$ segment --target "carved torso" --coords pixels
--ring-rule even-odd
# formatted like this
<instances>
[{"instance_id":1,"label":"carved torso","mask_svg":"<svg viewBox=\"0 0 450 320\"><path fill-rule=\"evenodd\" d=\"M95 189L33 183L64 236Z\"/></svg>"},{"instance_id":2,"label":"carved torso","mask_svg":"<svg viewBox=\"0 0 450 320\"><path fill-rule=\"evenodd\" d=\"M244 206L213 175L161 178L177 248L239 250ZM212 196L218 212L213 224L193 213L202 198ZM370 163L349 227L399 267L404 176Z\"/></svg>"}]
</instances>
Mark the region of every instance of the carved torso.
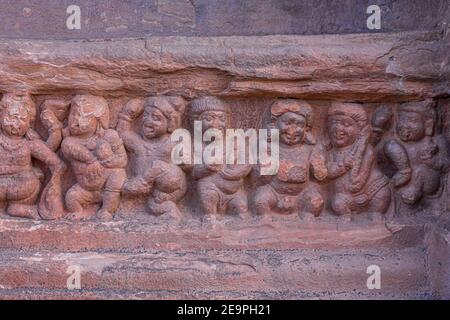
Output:
<instances>
[{"instance_id":1,"label":"carved torso","mask_svg":"<svg viewBox=\"0 0 450 320\"><path fill-rule=\"evenodd\" d=\"M296 195L303 191L310 178L310 157L312 149L310 146L302 145L301 146L289 147L284 145L280 145L280 166L277 175L272 180L271 184L277 192L283 194Z\"/></svg>"},{"instance_id":2,"label":"carved torso","mask_svg":"<svg viewBox=\"0 0 450 320\"><path fill-rule=\"evenodd\" d=\"M25 171L31 171L31 152L26 139L22 139L13 144L7 141L2 137L0 137L0 176L2 175L19 174Z\"/></svg>"}]
</instances>

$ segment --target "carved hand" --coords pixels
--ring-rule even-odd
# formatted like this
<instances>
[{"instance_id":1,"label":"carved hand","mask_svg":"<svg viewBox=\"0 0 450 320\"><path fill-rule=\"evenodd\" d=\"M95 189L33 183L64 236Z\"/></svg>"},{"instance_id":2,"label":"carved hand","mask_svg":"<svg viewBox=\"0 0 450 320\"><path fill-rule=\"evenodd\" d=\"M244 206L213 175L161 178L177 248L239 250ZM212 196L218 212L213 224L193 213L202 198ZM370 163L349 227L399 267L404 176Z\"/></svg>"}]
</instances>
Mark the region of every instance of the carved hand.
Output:
<instances>
[{"instance_id":1,"label":"carved hand","mask_svg":"<svg viewBox=\"0 0 450 320\"><path fill-rule=\"evenodd\" d=\"M218 172L222 169L222 165L220 164L205 164L205 168L213 172Z\"/></svg>"},{"instance_id":2,"label":"carved hand","mask_svg":"<svg viewBox=\"0 0 450 320\"><path fill-rule=\"evenodd\" d=\"M289 170L287 174L288 178L288 182L297 183L305 183L307 180L307 173L304 167L295 166L290 169Z\"/></svg>"},{"instance_id":3,"label":"carved hand","mask_svg":"<svg viewBox=\"0 0 450 320\"><path fill-rule=\"evenodd\" d=\"M93 162L93 163L86 167L87 175L87 177L90 182L95 182L103 177L104 173L104 168L100 162L96 161Z\"/></svg>"},{"instance_id":4,"label":"carved hand","mask_svg":"<svg viewBox=\"0 0 450 320\"><path fill-rule=\"evenodd\" d=\"M401 187L407 184L411 179L412 171L410 170L403 170L398 172L393 176L393 178L392 179L394 187L397 188Z\"/></svg>"},{"instance_id":5,"label":"carved hand","mask_svg":"<svg viewBox=\"0 0 450 320\"><path fill-rule=\"evenodd\" d=\"M352 153L348 153L344 156L343 161L342 165L348 170L352 169L354 161L354 157Z\"/></svg>"},{"instance_id":6,"label":"carved hand","mask_svg":"<svg viewBox=\"0 0 450 320\"><path fill-rule=\"evenodd\" d=\"M143 105L141 101L137 99L133 99L127 103L122 112L125 115L131 120L135 120L136 119L143 113Z\"/></svg>"},{"instance_id":7,"label":"carved hand","mask_svg":"<svg viewBox=\"0 0 450 320\"><path fill-rule=\"evenodd\" d=\"M439 147L433 141L429 141L425 148L420 151L420 156L421 160L425 160L423 161L429 160L433 158L433 156L437 154L439 150Z\"/></svg>"},{"instance_id":8,"label":"carved hand","mask_svg":"<svg viewBox=\"0 0 450 320\"><path fill-rule=\"evenodd\" d=\"M62 124L61 123L57 118L56 115L50 110L49 109L42 111L42 112L40 117L43 124L47 129L51 129L62 128Z\"/></svg>"}]
</instances>

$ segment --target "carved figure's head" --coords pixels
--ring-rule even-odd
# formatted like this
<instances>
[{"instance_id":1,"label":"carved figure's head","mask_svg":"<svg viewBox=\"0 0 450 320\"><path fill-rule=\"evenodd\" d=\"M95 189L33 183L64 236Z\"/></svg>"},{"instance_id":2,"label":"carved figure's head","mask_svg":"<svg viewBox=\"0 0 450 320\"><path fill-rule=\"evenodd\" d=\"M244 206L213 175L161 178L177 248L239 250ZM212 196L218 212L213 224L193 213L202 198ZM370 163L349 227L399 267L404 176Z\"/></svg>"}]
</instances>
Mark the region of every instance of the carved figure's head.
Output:
<instances>
[{"instance_id":1,"label":"carved figure's head","mask_svg":"<svg viewBox=\"0 0 450 320\"><path fill-rule=\"evenodd\" d=\"M144 111L142 129L142 136L148 139L158 138L167 133L171 133L181 126L182 116L183 115L186 103L184 99L180 97L172 97L159 96L155 97L151 97L146 100L144 106Z\"/></svg>"},{"instance_id":2,"label":"carved figure's head","mask_svg":"<svg viewBox=\"0 0 450 320\"><path fill-rule=\"evenodd\" d=\"M373 114L371 123L372 125L372 141L374 145L378 144L381 140L384 134L391 128L392 124L393 113L391 108L387 106L379 106Z\"/></svg>"},{"instance_id":3,"label":"carved figure's head","mask_svg":"<svg viewBox=\"0 0 450 320\"><path fill-rule=\"evenodd\" d=\"M313 137L311 132L312 128L313 114L312 108L306 101L291 99L280 99L273 103L270 110L272 126L280 131L280 139L281 143L290 146L304 143L309 144L315 144L315 140Z\"/></svg>"},{"instance_id":4,"label":"carved figure's head","mask_svg":"<svg viewBox=\"0 0 450 320\"><path fill-rule=\"evenodd\" d=\"M203 132L211 128L215 129L220 130L224 132L228 123L228 115L229 111L226 105L219 99L211 96L194 99L191 103L191 112L194 119L202 122Z\"/></svg>"},{"instance_id":5,"label":"carved figure's head","mask_svg":"<svg viewBox=\"0 0 450 320\"><path fill-rule=\"evenodd\" d=\"M34 121L36 116L36 108L34 103L30 96L25 94L21 95L9 93L4 94L0 103L0 120L2 132L8 136L21 137L25 135Z\"/></svg>"},{"instance_id":6,"label":"carved figure's head","mask_svg":"<svg viewBox=\"0 0 450 320\"><path fill-rule=\"evenodd\" d=\"M421 140L427 136L431 136L433 135L436 118L436 112L434 108L434 103L429 101L423 101L421 102L414 102L401 104L399 108L398 122L396 128L397 133L400 139L405 142L412 142Z\"/></svg>"},{"instance_id":7,"label":"carved figure's head","mask_svg":"<svg viewBox=\"0 0 450 320\"><path fill-rule=\"evenodd\" d=\"M340 148L346 147L354 144L358 137L368 125L368 116L362 105L355 103L351 103L333 102L328 111L328 123L330 138L333 147Z\"/></svg>"},{"instance_id":8,"label":"carved figure's head","mask_svg":"<svg viewBox=\"0 0 450 320\"><path fill-rule=\"evenodd\" d=\"M109 128L109 110L107 101L101 97L90 95L77 95L72 100L68 123L70 134L74 136L78 136L89 137Z\"/></svg>"}]
</instances>

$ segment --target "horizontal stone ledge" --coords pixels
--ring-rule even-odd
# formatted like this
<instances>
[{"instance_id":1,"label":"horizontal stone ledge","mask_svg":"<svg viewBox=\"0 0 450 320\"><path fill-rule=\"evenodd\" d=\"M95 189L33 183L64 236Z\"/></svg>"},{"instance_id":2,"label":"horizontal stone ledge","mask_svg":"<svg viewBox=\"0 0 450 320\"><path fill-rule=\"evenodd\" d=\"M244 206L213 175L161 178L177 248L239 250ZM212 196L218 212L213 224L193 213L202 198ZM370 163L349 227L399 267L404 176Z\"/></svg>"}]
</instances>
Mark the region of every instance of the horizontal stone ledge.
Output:
<instances>
[{"instance_id":1,"label":"horizontal stone ledge","mask_svg":"<svg viewBox=\"0 0 450 320\"><path fill-rule=\"evenodd\" d=\"M306 300L327 299L331 300L342 299L426 299L435 298L428 292L419 292L415 291L405 292L380 292L380 290L357 290L332 292L329 290L318 291L290 290L250 291L244 292L240 291L210 290L127 290L100 289L92 290L85 289L81 290L55 289L24 288L16 289L4 289L0 288L0 300L18 300L22 299L29 300L112 300L128 299L139 300L145 299L158 300L178 299L185 300L195 299L197 300L226 299L238 299L249 300L264 299L275 300L279 299L288 300Z\"/></svg>"},{"instance_id":2,"label":"horizontal stone ledge","mask_svg":"<svg viewBox=\"0 0 450 320\"><path fill-rule=\"evenodd\" d=\"M44 250L56 250L72 252L94 251L105 252L146 252L150 250L257 250L324 249L329 250L350 248L354 249L359 248L398 249L423 246L424 230L422 225L390 224L377 223L362 225L352 223L342 224L321 222L308 225L298 219L289 218L285 220L271 222L254 220L235 222L231 219L212 224L188 219L177 224L155 218L145 221L138 220L126 221L73 223L64 221L38 221L7 219L0 219L0 249L10 249L27 251Z\"/></svg>"},{"instance_id":3,"label":"horizontal stone ledge","mask_svg":"<svg viewBox=\"0 0 450 320\"><path fill-rule=\"evenodd\" d=\"M0 272L1 286L5 289L32 288L63 289L67 287L67 268L76 266L79 271L82 288L87 289L158 290L214 290L247 292L251 291L302 290L311 292L324 291L336 292L357 290L370 291L366 285L368 276L366 270L369 265L378 265L382 271L383 283L381 290L383 294L418 292L426 292L427 278L423 251L419 247L400 250L384 251L376 249L360 251L344 250L305 252L301 250L279 251L262 250L253 252L231 252L223 251L194 252L177 251L136 254L101 254L93 252L80 253L38 252L29 255L22 253L3 253L0 263Z\"/></svg>"},{"instance_id":4,"label":"horizontal stone ledge","mask_svg":"<svg viewBox=\"0 0 450 320\"><path fill-rule=\"evenodd\" d=\"M52 41L0 40L0 91L27 91L34 94L66 94L85 92L108 96L131 96L164 94L179 95L189 98L207 94L222 96L284 96L305 98L352 99L363 101L380 101L387 100L402 101L449 94L448 84L450 69L448 62L449 44L436 32L409 32L403 33L302 36L199 37L155 37L144 39L128 39L104 41Z\"/></svg>"}]
</instances>

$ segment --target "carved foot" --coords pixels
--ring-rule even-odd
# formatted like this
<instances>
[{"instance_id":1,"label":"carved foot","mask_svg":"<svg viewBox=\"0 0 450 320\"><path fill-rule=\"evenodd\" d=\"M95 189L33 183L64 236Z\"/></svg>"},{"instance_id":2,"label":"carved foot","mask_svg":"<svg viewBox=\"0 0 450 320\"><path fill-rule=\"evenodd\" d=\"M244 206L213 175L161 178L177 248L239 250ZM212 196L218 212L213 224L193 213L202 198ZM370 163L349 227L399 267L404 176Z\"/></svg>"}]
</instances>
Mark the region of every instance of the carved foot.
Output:
<instances>
[{"instance_id":1,"label":"carved foot","mask_svg":"<svg viewBox=\"0 0 450 320\"><path fill-rule=\"evenodd\" d=\"M306 223L312 223L316 222L316 218L319 216L313 213L309 213L307 212L302 215L301 220L302 220Z\"/></svg>"},{"instance_id":2,"label":"carved foot","mask_svg":"<svg viewBox=\"0 0 450 320\"><path fill-rule=\"evenodd\" d=\"M84 211L80 212L75 212L69 213L66 217L66 219L72 221L76 222L88 220L91 218L91 215L86 212L82 212Z\"/></svg>"},{"instance_id":3,"label":"carved foot","mask_svg":"<svg viewBox=\"0 0 450 320\"><path fill-rule=\"evenodd\" d=\"M401 198L403 202L409 205L413 205L419 200L420 196L415 190L406 190L401 194Z\"/></svg>"},{"instance_id":4,"label":"carved foot","mask_svg":"<svg viewBox=\"0 0 450 320\"><path fill-rule=\"evenodd\" d=\"M271 208L264 206L257 206L255 210L257 215L260 216L269 216L275 214Z\"/></svg>"},{"instance_id":5,"label":"carved foot","mask_svg":"<svg viewBox=\"0 0 450 320\"><path fill-rule=\"evenodd\" d=\"M180 221L182 220L182 215L179 209L175 203L171 201L165 201L161 203L156 202L154 199L150 199L148 206L150 210L150 212L154 214L155 216L160 217L167 220Z\"/></svg>"},{"instance_id":6,"label":"carved foot","mask_svg":"<svg viewBox=\"0 0 450 320\"><path fill-rule=\"evenodd\" d=\"M14 217L26 218L30 219L39 220L40 218L39 214L37 210L36 206L32 205L12 204L8 207L7 214Z\"/></svg>"},{"instance_id":7,"label":"carved foot","mask_svg":"<svg viewBox=\"0 0 450 320\"><path fill-rule=\"evenodd\" d=\"M249 210L244 210L246 211L241 211L237 212L239 218L244 219L242 220L247 220L251 218L251 214L250 214Z\"/></svg>"},{"instance_id":8,"label":"carved foot","mask_svg":"<svg viewBox=\"0 0 450 320\"><path fill-rule=\"evenodd\" d=\"M369 218L372 222L379 223L384 223L384 219L385 219L384 215L378 212L371 212L373 213L369 213Z\"/></svg>"},{"instance_id":9,"label":"carved foot","mask_svg":"<svg viewBox=\"0 0 450 320\"><path fill-rule=\"evenodd\" d=\"M220 222L223 218L223 216L218 214L208 214L203 217L203 221L206 223L210 223L210 224L214 225Z\"/></svg>"},{"instance_id":10,"label":"carved foot","mask_svg":"<svg viewBox=\"0 0 450 320\"><path fill-rule=\"evenodd\" d=\"M112 221L113 219L113 214L106 210L102 209L97 212L96 217L98 219L101 221L105 222Z\"/></svg>"},{"instance_id":11,"label":"carved foot","mask_svg":"<svg viewBox=\"0 0 450 320\"><path fill-rule=\"evenodd\" d=\"M171 221L179 222L182 220L182 216L179 210L171 210L161 215L162 218Z\"/></svg>"},{"instance_id":12,"label":"carved foot","mask_svg":"<svg viewBox=\"0 0 450 320\"><path fill-rule=\"evenodd\" d=\"M346 224L352 222L353 219L352 214L343 214L338 217L338 221L341 223Z\"/></svg>"}]
</instances>

